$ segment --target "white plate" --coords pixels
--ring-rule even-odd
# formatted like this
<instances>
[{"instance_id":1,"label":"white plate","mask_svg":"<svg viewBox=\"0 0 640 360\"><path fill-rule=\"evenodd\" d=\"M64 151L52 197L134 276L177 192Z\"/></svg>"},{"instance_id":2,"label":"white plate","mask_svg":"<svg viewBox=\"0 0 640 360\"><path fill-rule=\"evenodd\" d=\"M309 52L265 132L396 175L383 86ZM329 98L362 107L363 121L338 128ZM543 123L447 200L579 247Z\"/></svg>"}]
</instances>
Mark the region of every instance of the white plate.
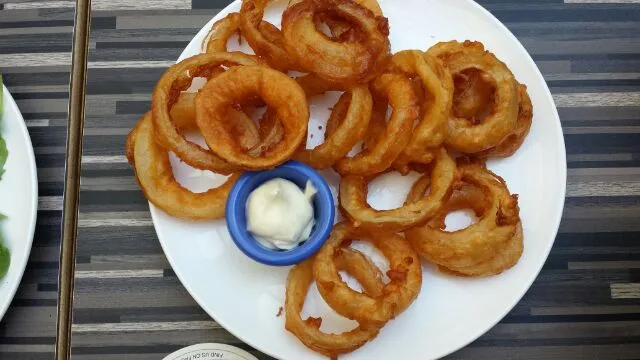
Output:
<instances>
[{"instance_id":1,"label":"white plate","mask_svg":"<svg viewBox=\"0 0 640 360\"><path fill-rule=\"evenodd\" d=\"M0 319L3 317L12 300L20 282L30 254L36 222L38 196L36 163L30 138L22 116L15 102L5 86L3 92L4 111L0 121L0 131L6 142L9 154L5 167L5 171L0 182L0 213L7 215L8 219L0 222L0 229L11 254L11 262L9 270L6 276L0 280Z\"/></svg>"},{"instance_id":2,"label":"white plate","mask_svg":"<svg viewBox=\"0 0 640 360\"><path fill-rule=\"evenodd\" d=\"M381 0L380 4L390 23L392 50L425 49L439 41L472 39L481 41L510 67L519 81L528 85L535 115L531 132L521 149L511 158L490 163L491 168L505 178L512 192L520 194L520 203L525 235L525 251L519 263L512 269L499 276L480 279L467 279L444 275L425 264L423 288L418 299L407 311L383 328L378 338L343 359L432 359L444 356L466 345L494 326L519 300L534 281L550 251L559 225L564 201L566 177L565 149L559 118L550 93L540 72L524 48L502 24L483 8L470 0ZM165 253L177 275L193 297L219 324L248 344L276 358L294 360L323 358L306 348L292 335L284 330L283 317L275 317L284 302L284 285L288 269L261 265L244 256L233 244L223 222L191 223L172 218L152 207L154 224ZM400 205L413 178L388 175L376 180L370 188L369 202L376 208L387 208ZM324 317L323 328L337 329L340 322L320 299L316 289L312 288L304 312ZM212 181L211 177L174 163L177 177L189 187L203 191ZM317 144L324 137L316 125L324 123L331 101L313 105L310 131L315 132L311 145ZM201 42L213 20L195 36L180 59L199 53ZM267 14L266 19L278 25L283 2L278 2ZM236 1L216 16L215 20L240 9L240 2ZM327 178L335 188L337 176L329 174Z\"/></svg>"}]
</instances>

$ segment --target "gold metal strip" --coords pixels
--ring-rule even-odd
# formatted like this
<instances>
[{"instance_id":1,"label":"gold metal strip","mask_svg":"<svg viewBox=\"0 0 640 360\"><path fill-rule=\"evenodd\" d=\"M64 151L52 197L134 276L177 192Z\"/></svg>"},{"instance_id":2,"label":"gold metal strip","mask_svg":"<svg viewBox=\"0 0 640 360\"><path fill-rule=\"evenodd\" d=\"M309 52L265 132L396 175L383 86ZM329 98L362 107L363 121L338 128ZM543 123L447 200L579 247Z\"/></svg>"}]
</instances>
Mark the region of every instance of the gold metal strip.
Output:
<instances>
[{"instance_id":1,"label":"gold metal strip","mask_svg":"<svg viewBox=\"0 0 640 360\"><path fill-rule=\"evenodd\" d=\"M89 42L91 15L91 0L77 0L75 13L69 106L68 113L69 117L67 133L66 154L66 169L65 174L62 233L61 237L57 319L56 350L56 359L61 360L70 359L71 347L71 332L73 309L73 296L76 253L77 224L79 200L80 181L85 105L88 47Z\"/></svg>"}]
</instances>

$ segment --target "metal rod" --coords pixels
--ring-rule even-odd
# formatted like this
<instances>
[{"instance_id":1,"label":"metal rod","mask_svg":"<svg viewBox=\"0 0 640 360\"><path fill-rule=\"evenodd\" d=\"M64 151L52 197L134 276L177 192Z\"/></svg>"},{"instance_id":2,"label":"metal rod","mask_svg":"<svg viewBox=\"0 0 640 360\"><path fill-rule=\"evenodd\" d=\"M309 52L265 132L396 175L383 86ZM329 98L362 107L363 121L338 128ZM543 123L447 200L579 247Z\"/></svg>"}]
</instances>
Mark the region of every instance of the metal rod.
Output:
<instances>
[{"instance_id":1,"label":"metal rod","mask_svg":"<svg viewBox=\"0 0 640 360\"><path fill-rule=\"evenodd\" d=\"M71 347L71 333L73 309L73 300L78 208L79 204L80 176L82 151L86 86L88 48L91 16L91 0L76 0L70 85L70 93L68 113L69 118L67 132L65 181L64 188L64 200L59 268L59 277L56 346L56 359L61 360L70 359Z\"/></svg>"}]
</instances>

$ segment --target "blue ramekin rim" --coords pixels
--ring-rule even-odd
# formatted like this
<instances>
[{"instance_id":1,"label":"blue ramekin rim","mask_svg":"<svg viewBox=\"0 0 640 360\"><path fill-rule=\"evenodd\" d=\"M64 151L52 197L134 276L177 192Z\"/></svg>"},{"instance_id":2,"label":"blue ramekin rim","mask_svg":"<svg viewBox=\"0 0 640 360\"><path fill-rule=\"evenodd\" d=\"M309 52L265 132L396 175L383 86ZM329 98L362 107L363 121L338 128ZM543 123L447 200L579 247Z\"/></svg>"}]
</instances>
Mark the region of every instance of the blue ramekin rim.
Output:
<instances>
[{"instance_id":1,"label":"blue ramekin rim","mask_svg":"<svg viewBox=\"0 0 640 360\"><path fill-rule=\"evenodd\" d=\"M246 172L240 176L233 186L228 196L225 212L227 227L232 239L238 248L246 255L254 260L263 264L275 266L286 266L296 264L314 255L322 246L329 236L333 227L336 212L334 200L329 186L321 174L306 164L295 161L289 161L273 169L261 171L252 171ZM294 181L295 176L301 176L311 181L317 192L314 198L315 219L316 223L309 238L304 243L293 249L284 251L268 249L259 244L251 234L247 231L245 215L246 211L246 198L256 187L269 180L279 177L291 180L303 187L298 181Z\"/></svg>"}]
</instances>

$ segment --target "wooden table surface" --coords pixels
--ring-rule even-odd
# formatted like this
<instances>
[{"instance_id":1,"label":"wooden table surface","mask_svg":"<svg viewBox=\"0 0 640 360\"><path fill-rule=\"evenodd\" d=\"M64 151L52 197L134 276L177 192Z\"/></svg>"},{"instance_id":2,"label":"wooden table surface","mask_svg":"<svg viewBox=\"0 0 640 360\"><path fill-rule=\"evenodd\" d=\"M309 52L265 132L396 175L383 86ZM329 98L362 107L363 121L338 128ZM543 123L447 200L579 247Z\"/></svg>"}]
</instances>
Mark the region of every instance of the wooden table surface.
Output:
<instances>
[{"instance_id":1,"label":"wooden table surface","mask_svg":"<svg viewBox=\"0 0 640 360\"><path fill-rule=\"evenodd\" d=\"M16 101L24 117L34 148L38 171L39 203L38 217L31 256L20 287L8 311L0 324L0 359L53 359L56 330L56 315L58 266L65 154L65 142L74 13L73 5L62 8L57 7L63 2L24 0L0 0L0 69L6 85Z\"/></svg>"},{"instance_id":2,"label":"wooden table surface","mask_svg":"<svg viewBox=\"0 0 640 360\"><path fill-rule=\"evenodd\" d=\"M551 255L536 282L512 312L488 333L449 359L640 359L640 0L486 0L478 1L509 27L533 56L549 84L560 113L567 147L568 171L567 197L562 224ZM185 290L171 269L159 245L144 198L122 153L126 133L149 107L152 88L165 69L172 64L196 32L230 1L224 0L93 0L76 279L72 351L74 360L157 359L181 347L202 342L222 342L248 349L262 359L269 359L232 336L205 314ZM68 77L74 1L0 0L0 67L25 116L35 146L40 178L40 213L32 257L20 291L0 327L0 359L50 359L55 338L55 299Z\"/></svg>"}]
</instances>

